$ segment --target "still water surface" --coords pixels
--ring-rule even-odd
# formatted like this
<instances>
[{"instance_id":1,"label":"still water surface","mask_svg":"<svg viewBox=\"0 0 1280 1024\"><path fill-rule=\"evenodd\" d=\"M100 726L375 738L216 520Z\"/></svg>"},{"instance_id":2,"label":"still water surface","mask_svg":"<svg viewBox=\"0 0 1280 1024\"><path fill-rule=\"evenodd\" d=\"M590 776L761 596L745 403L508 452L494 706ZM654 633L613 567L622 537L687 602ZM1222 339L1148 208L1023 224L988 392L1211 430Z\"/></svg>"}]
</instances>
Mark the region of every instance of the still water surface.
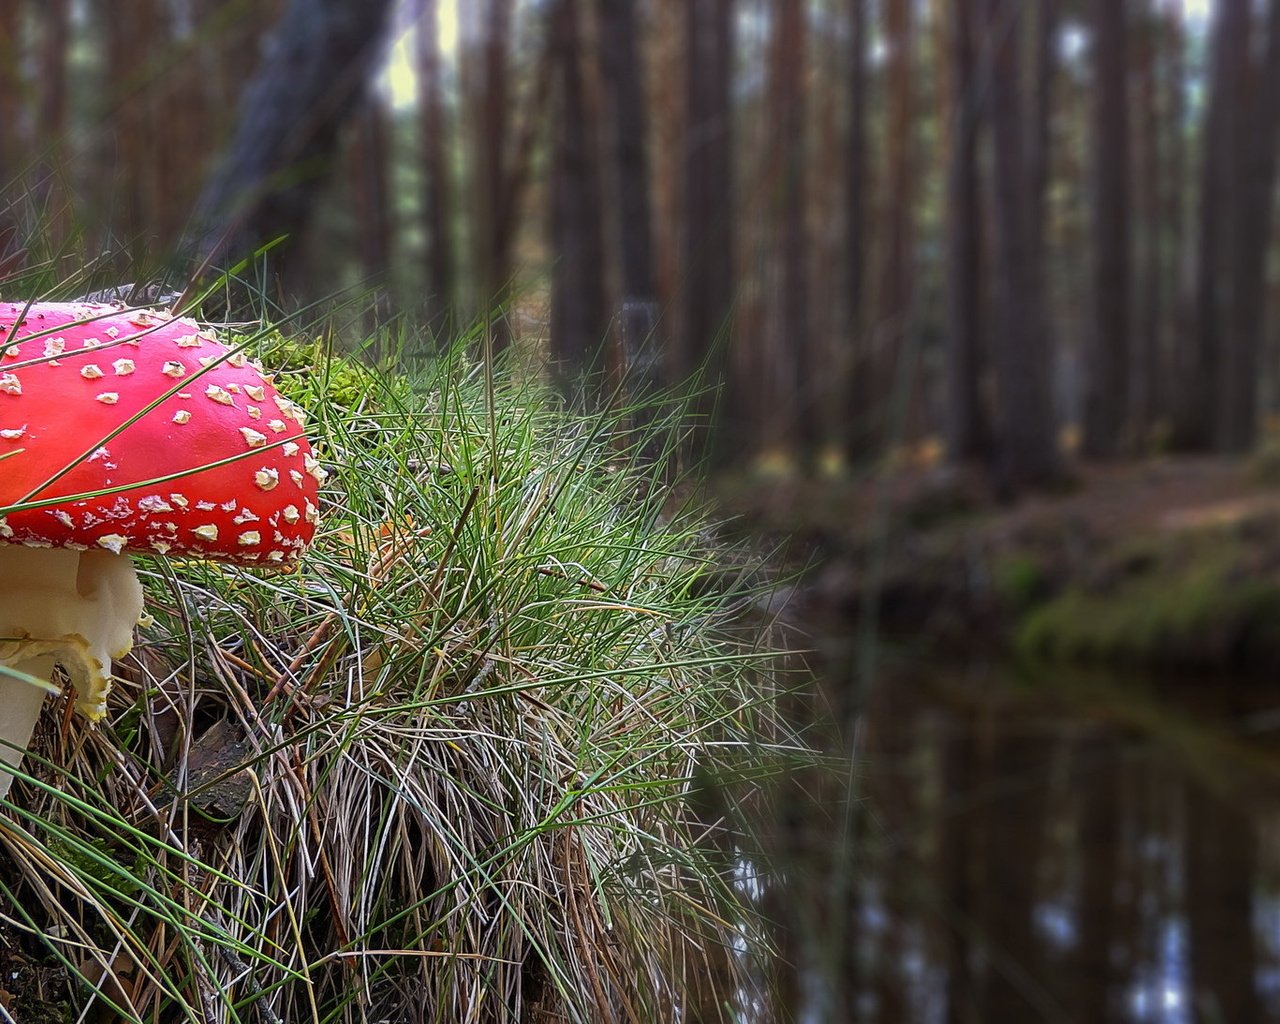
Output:
<instances>
[{"instance_id":1,"label":"still water surface","mask_svg":"<svg viewBox=\"0 0 1280 1024\"><path fill-rule=\"evenodd\" d=\"M770 912L785 925L782 941L798 970L782 983L803 1020L884 1024L968 1024L1034 1021L1157 1024L1280 1021L1280 685L1234 680L1161 681L1128 678L947 668L878 679L858 725L857 797L851 805L839 797L842 779L802 774L780 797Z\"/></svg>"}]
</instances>

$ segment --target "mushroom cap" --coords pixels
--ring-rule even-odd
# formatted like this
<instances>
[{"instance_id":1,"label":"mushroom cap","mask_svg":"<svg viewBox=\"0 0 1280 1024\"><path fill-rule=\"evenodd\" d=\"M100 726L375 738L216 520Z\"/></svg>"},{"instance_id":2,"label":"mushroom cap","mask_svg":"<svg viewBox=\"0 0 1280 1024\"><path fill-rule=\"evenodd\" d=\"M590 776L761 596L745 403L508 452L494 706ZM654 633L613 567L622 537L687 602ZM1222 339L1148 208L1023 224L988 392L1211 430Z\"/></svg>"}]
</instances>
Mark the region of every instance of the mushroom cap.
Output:
<instances>
[{"instance_id":1,"label":"mushroom cap","mask_svg":"<svg viewBox=\"0 0 1280 1024\"><path fill-rule=\"evenodd\" d=\"M184 555L263 566L286 564L296 558L314 536L318 493L324 474L303 431L304 413L276 390L260 368L193 321L161 312L82 303L0 304L0 541L40 547L99 548L118 553Z\"/></svg>"}]
</instances>

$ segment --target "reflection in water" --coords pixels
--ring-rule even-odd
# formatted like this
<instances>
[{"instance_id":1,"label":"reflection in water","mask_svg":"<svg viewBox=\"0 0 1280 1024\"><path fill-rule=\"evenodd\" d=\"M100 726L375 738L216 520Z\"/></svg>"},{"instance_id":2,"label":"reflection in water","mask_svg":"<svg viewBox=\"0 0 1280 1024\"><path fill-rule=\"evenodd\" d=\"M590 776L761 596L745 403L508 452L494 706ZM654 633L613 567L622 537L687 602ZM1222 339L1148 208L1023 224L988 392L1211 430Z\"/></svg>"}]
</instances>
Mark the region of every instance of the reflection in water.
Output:
<instances>
[{"instance_id":1,"label":"reflection in water","mask_svg":"<svg viewBox=\"0 0 1280 1024\"><path fill-rule=\"evenodd\" d=\"M1280 1020L1280 749L1275 746L1280 695L1250 683L1162 686L1158 701L1137 691L1132 681L958 679L939 677L878 682L859 727L858 801L847 809L842 771L796 773L777 797L777 828L768 848L775 880L764 889L765 912L780 924L784 953L797 969L776 980L800 1020L864 1024L1022 1022L1247 1022Z\"/></svg>"}]
</instances>

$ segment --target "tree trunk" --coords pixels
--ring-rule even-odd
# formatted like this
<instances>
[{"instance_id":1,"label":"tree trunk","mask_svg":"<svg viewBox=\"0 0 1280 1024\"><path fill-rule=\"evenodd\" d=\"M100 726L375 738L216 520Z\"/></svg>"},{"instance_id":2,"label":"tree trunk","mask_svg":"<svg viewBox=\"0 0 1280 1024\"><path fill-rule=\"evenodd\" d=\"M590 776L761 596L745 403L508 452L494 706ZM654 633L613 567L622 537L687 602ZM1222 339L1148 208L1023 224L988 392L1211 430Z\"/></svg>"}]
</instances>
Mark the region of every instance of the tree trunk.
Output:
<instances>
[{"instance_id":1,"label":"tree trunk","mask_svg":"<svg viewBox=\"0 0 1280 1024\"><path fill-rule=\"evenodd\" d=\"M588 100L583 65L579 0L557 0L552 10L552 40L555 83L553 90L551 204L552 273L550 343L554 375L566 396L596 402L607 366L605 357L608 334L601 183L595 133L597 123Z\"/></svg>"},{"instance_id":2,"label":"tree trunk","mask_svg":"<svg viewBox=\"0 0 1280 1024\"><path fill-rule=\"evenodd\" d=\"M887 51L885 77L887 115L884 195L882 211L882 243L875 345L881 354L876 360L879 365L874 375L877 397L883 404L877 415L881 444L890 445L903 439L889 435L895 425L894 409L906 408L904 423L911 434L917 434L919 401L918 366L904 364L912 349L907 345L910 323L913 280L912 263L915 192L914 127L913 0L883 0L884 40Z\"/></svg>"},{"instance_id":3,"label":"tree trunk","mask_svg":"<svg viewBox=\"0 0 1280 1024\"><path fill-rule=\"evenodd\" d=\"M422 8L418 23L418 67L421 101L420 120L422 136L420 141L424 186L422 195L425 242L424 266L426 283L425 313L430 330L437 336L446 335L454 328L456 281L454 251L450 220L453 190L451 185L448 160L449 130L446 112L439 38L439 13L437 0L422 0Z\"/></svg>"},{"instance_id":4,"label":"tree trunk","mask_svg":"<svg viewBox=\"0 0 1280 1024\"><path fill-rule=\"evenodd\" d=\"M683 151L684 167L684 273L682 367L684 376L702 375L693 408L700 434L695 446L721 464L738 455L747 432L734 381L726 380L725 342L730 331L733 306L733 186L731 133L734 0L702 0L687 4L685 24L686 121ZM714 436L708 431L718 405L720 411ZM715 436L714 451L708 442Z\"/></svg>"},{"instance_id":5,"label":"tree trunk","mask_svg":"<svg viewBox=\"0 0 1280 1024\"><path fill-rule=\"evenodd\" d=\"M509 227L504 223L510 103L508 65L510 61L514 0L490 0L472 6L480 20L477 53L464 53L460 67L467 81L472 107L469 118L472 127L470 176L474 183L471 206L473 251L473 274L476 284L479 315L490 323L494 350L504 349L512 338L506 309L511 273L508 242Z\"/></svg>"},{"instance_id":6,"label":"tree trunk","mask_svg":"<svg viewBox=\"0 0 1280 1024\"><path fill-rule=\"evenodd\" d=\"M1057 484L1063 475L1062 463L1056 442L1051 383L1051 354L1041 326L1044 322L1044 279L1036 270L1042 255L1035 251L1034 226L1039 201L1027 168L1024 117L1019 101L1021 74L1018 26L1022 0L984 0L990 64L989 113L991 123L993 200L996 216L996 268L999 312L995 348L998 408L996 481L1000 492Z\"/></svg>"},{"instance_id":7,"label":"tree trunk","mask_svg":"<svg viewBox=\"0 0 1280 1024\"><path fill-rule=\"evenodd\" d=\"M947 180L949 220L947 237L948 327L946 362L948 404L947 439L948 456L955 461L978 459L987 453L988 431L981 399L981 373L982 243L977 151L980 112L979 87L975 74L974 20L976 14L973 0L954 0L948 21L952 102L947 121L951 126Z\"/></svg>"},{"instance_id":8,"label":"tree trunk","mask_svg":"<svg viewBox=\"0 0 1280 1024\"><path fill-rule=\"evenodd\" d=\"M1165 278L1162 257L1161 201L1166 179L1160 155L1161 113L1157 74L1158 39L1160 27L1157 15L1148 2L1141 5L1140 22L1135 25L1133 110L1134 153L1129 180L1134 194L1134 260L1133 329L1130 333L1129 400L1131 436L1135 455L1147 451L1154 414L1161 366L1168 360L1163 345L1161 302L1170 294L1163 289Z\"/></svg>"},{"instance_id":9,"label":"tree trunk","mask_svg":"<svg viewBox=\"0 0 1280 1024\"><path fill-rule=\"evenodd\" d=\"M773 197L773 251L768 261L772 272L767 287L769 314L763 340L761 424L761 453L790 460L797 451L811 453L817 444L816 407L811 390L811 334L809 326L805 171L807 165L804 82L806 63L807 7L789 0L774 0L769 67L768 107L772 152L769 194Z\"/></svg>"},{"instance_id":10,"label":"tree trunk","mask_svg":"<svg viewBox=\"0 0 1280 1024\"><path fill-rule=\"evenodd\" d=\"M391 184L389 127L385 110L376 98L370 97L357 116L357 128L350 152L357 224L356 229L362 273L362 288L366 294L364 314L366 334L371 336L379 326L390 318L392 307L388 294L393 244L393 200L389 193Z\"/></svg>"},{"instance_id":11,"label":"tree trunk","mask_svg":"<svg viewBox=\"0 0 1280 1024\"><path fill-rule=\"evenodd\" d=\"M863 299L866 270L867 150L866 106L867 102L866 52L867 46L867 0L848 0L848 120L846 140L844 199L845 270L847 353L841 368L840 390L847 396L845 446L850 460L867 453L866 434L873 390L870 378L871 364Z\"/></svg>"},{"instance_id":12,"label":"tree trunk","mask_svg":"<svg viewBox=\"0 0 1280 1024\"><path fill-rule=\"evenodd\" d=\"M1126 40L1126 5L1124 0L1094 0L1094 142L1093 293L1095 316L1085 368L1085 389L1082 432L1082 454L1092 458L1112 458L1126 450L1130 292L1129 165Z\"/></svg>"},{"instance_id":13,"label":"tree trunk","mask_svg":"<svg viewBox=\"0 0 1280 1024\"><path fill-rule=\"evenodd\" d=\"M207 265L229 265L276 244L268 259L271 278L278 278L286 266L291 246L310 219L317 191L330 172L337 153L340 129L360 103L375 64L391 7L390 0L289 0L270 40L262 63L244 94L235 135L222 162L207 183L197 205L197 230L188 240L184 254Z\"/></svg>"},{"instance_id":14,"label":"tree trunk","mask_svg":"<svg viewBox=\"0 0 1280 1024\"><path fill-rule=\"evenodd\" d=\"M1189 148L1185 132L1186 116L1185 76L1186 72L1186 27L1177 12L1162 13L1159 59L1163 115L1161 119L1163 176L1160 219L1165 233L1161 248L1165 254L1163 266L1166 300L1163 304L1161 331L1165 340L1166 357L1160 367L1155 403L1166 442L1175 441L1180 415L1182 376L1194 357L1188 346L1193 339L1185 326L1192 321L1186 284L1188 219L1185 199L1189 189Z\"/></svg>"},{"instance_id":15,"label":"tree trunk","mask_svg":"<svg viewBox=\"0 0 1280 1024\"><path fill-rule=\"evenodd\" d=\"M641 399L640 410L645 410L644 397L655 395L666 383L662 365L663 346L659 326L654 266L648 149L648 117L644 84L644 66L636 42L635 0L598 0L601 63L612 115L612 158L621 294L617 318L624 384L630 397ZM642 426L650 421L651 412L641 412Z\"/></svg>"},{"instance_id":16,"label":"tree trunk","mask_svg":"<svg viewBox=\"0 0 1280 1024\"><path fill-rule=\"evenodd\" d=\"M1232 248L1228 222L1232 220L1232 191L1238 183L1238 162L1242 93L1241 75L1248 58L1249 0L1222 0L1216 5L1211 50L1211 78L1202 135L1201 180L1199 200L1195 304L1191 325L1190 360L1183 372L1175 446L1184 450L1203 451L1214 448L1223 419L1220 408L1225 383L1235 373L1224 365L1232 359L1223 338L1229 321L1230 283L1223 272Z\"/></svg>"},{"instance_id":17,"label":"tree trunk","mask_svg":"<svg viewBox=\"0 0 1280 1024\"><path fill-rule=\"evenodd\" d=\"M1226 335L1227 356L1223 368L1220 410L1219 450L1244 453L1255 445L1258 429L1258 395L1265 302L1265 286L1276 177L1277 143L1280 139L1280 3L1272 2L1268 8L1265 49L1260 67L1249 77L1241 138L1239 176L1232 190L1235 223L1231 279L1233 286L1230 328Z\"/></svg>"}]
</instances>

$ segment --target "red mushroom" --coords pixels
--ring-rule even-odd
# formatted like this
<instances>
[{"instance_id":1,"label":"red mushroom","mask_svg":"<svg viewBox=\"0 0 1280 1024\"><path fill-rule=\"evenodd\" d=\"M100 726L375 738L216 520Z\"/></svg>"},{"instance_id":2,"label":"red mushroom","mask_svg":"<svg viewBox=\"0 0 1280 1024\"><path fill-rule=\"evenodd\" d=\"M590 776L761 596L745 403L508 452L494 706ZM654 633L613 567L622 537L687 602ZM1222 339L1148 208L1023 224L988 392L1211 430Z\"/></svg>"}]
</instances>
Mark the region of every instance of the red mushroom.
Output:
<instances>
[{"instance_id":1,"label":"red mushroom","mask_svg":"<svg viewBox=\"0 0 1280 1024\"><path fill-rule=\"evenodd\" d=\"M293 563L315 534L318 487L325 477L303 432L304 413L278 392L261 368L192 321L164 313L99 305L0 303L0 798L5 795L39 713L45 692L23 676L48 680L54 664L62 664L77 692L78 708L93 722L104 714L112 661L128 651L142 610L142 591L129 555L183 555L268 567Z\"/></svg>"}]
</instances>

